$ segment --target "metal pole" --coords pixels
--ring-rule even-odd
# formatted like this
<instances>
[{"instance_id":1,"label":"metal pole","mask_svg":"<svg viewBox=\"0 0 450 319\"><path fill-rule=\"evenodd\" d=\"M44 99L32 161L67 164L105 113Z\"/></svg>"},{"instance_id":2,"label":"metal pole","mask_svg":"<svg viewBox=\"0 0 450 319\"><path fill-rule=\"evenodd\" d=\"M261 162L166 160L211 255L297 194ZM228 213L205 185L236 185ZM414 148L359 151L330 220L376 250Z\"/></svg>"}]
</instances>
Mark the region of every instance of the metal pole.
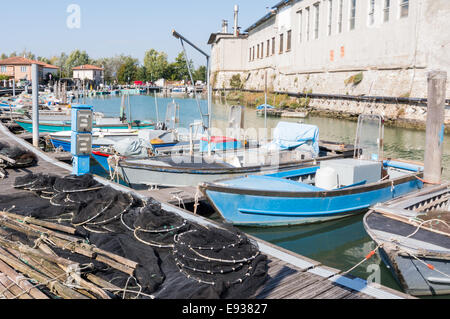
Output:
<instances>
[{"instance_id":1,"label":"metal pole","mask_svg":"<svg viewBox=\"0 0 450 319\"><path fill-rule=\"evenodd\" d=\"M210 82L211 70L209 56L205 59L207 59L207 80L208 108L208 155L211 155L211 135L212 115L212 91Z\"/></svg>"},{"instance_id":2,"label":"metal pole","mask_svg":"<svg viewBox=\"0 0 450 319\"><path fill-rule=\"evenodd\" d=\"M265 103L264 107L265 113L265 129L267 134L267 70L265 73Z\"/></svg>"},{"instance_id":3,"label":"metal pole","mask_svg":"<svg viewBox=\"0 0 450 319\"><path fill-rule=\"evenodd\" d=\"M15 85L15 80L13 77L13 83L12 81L13 85L13 97L17 96L16 95L15 90L16 83Z\"/></svg>"},{"instance_id":4,"label":"metal pole","mask_svg":"<svg viewBox=\"0 0 450 319\"><path fill-rule=\"evenodd\" d=\"M33 146L38 147L39 145L39 92L38 65L36 64L32 64L32 125L33 129L32 133L33 137Z\"/></svg>"},{"instance_id":5,"label":"metal pole","mask_svg":"<svg viewBox=\"0 0 450 319\"><path fill-rule=\"evenodd\" d=\"M434 183L441 183L442 171L442 164L443 142L445 130L444 120L445 116L445 107L446 87L447 73L444 71L430 71L428 74L428 99L426 131L426 139L424 165L424 178L427 182Z\"/></svg>"}]
</instances>

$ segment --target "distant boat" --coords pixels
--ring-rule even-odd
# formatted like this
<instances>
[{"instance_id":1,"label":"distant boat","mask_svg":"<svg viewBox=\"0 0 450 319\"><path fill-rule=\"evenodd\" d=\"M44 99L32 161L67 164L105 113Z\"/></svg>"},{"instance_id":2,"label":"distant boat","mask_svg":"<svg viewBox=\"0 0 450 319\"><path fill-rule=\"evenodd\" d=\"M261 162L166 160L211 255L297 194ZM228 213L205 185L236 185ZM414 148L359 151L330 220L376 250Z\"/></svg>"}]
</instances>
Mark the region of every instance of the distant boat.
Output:
<instances>
[{"instance_id":1,"label":"distant boat","mask_svg":"<svg viewBox=\"0 0 450 319\"><path fill-rule=\"evenodd\" d=\"M259 106L255 109L259 110L270 109L275 109L275 107L268 104L263 104Z\"/></svg>"},{"instance_id":2,"label":"distant boat","mask_svg":"<svg viewBox=\"0 0 450 319\"><path fill-rule=\"evenodd\" d=\"M379 247L379 252L382 259L406 293L416 296L439 295L450 295L450 183L437 186L430 186L420 191L384 204L375 206L364 216L364 226L367 232Z\"/></svg>"}]
</instances>

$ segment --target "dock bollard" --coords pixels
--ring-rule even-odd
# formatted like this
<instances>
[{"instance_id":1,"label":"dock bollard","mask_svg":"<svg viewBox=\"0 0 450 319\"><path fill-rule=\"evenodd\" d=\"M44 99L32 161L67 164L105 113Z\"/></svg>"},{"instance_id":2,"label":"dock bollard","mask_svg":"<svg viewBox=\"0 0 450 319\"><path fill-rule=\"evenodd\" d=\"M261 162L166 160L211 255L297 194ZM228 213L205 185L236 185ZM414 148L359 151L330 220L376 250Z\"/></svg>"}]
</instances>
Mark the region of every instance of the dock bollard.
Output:
<instances>
[{"instance_id":1,"label":"dock bollard","mask_svg":"<svg viewBox=\"0 0 450 319\"><path fill-rule=\"evenodd\" d=\"M92 139L93 117L93 107L86 105L72 105L71 122L72 131L71 136L71 153L73 156L73 174L78 176L90 173L90 157L92 150Z\"/></svg>"}]
</instances>

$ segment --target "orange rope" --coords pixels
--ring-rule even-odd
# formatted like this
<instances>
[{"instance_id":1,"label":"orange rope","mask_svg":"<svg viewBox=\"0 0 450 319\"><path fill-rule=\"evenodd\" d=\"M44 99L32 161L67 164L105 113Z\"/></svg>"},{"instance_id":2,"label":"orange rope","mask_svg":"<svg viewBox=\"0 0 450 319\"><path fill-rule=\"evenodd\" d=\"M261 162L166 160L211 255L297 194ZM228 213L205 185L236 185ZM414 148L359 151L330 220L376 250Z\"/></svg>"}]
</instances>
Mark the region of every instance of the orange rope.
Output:
<instances>
[{"instance_id":1,"label":"orange rope","mask_svg":"<svg viewBox=\"0 0 450 319\"><path fill-rule=\"evenodd\" d=\"M426 184L436 185L440 185L442 183L437 183L428 181L421 178L417 176L414 176L423 183Z\"/></svg>"}]
</instances>

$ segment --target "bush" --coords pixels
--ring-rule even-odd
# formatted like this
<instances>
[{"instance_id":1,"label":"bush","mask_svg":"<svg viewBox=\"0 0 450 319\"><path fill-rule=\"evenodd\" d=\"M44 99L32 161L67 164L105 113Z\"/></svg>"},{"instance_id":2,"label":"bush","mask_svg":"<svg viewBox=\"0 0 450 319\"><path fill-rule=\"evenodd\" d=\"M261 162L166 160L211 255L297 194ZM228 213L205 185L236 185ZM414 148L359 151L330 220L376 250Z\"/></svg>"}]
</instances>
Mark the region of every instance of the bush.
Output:
<instances>
[{"instance_id":1,"label":"bush","mask_svg":"<svg viewBox=\"0 0 450 319\"><path fill-rule=\"evenodd\" d=\"M243 86L241 78L239 74L236 74L232 76L230 80L230 84L231 88L240 89L242 89Z\"/></svg>"},{"instance_id":2,"label":"bush","mask_svg":"<svg viewBox=\"0 0 450 319\"><path fill-rule=\"evenodd\" d=\"M361 72L357 74L350 77L344 81L345 83L345 85L353 84L355 86L362 82L363 78L363 73Z\"/></svg>"}]
</instances>

